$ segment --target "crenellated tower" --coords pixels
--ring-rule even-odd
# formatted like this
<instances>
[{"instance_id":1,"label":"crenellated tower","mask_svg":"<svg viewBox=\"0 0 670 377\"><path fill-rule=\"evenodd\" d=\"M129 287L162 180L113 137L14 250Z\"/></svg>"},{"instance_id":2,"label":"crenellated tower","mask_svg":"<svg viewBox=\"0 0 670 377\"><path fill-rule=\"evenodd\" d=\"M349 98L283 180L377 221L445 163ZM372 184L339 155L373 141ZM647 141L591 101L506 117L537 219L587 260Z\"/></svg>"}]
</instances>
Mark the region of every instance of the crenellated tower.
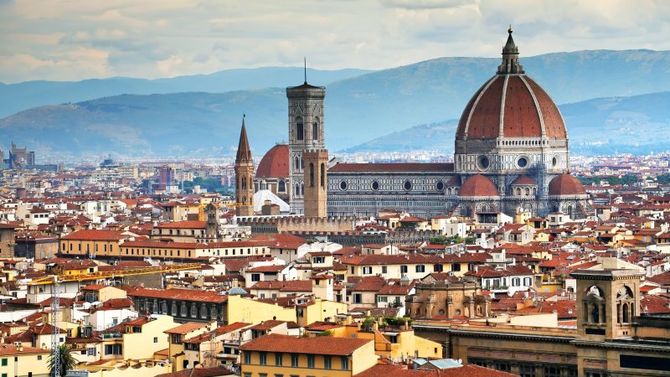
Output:
<instances>
[{"instance_id":1,"label":"crenellated tower","mask_svg":"<svg viewBox=\"0 0 670 377\"><path fill-rule=\"evenodd\" d=\"M235 165L236 187L236 216L250 216L254 215L253 199L254 189L253 185L254 171L253 161L246 132L245 121L245 117L243 116L242 124Z\"/></svg>"}]
</instances>

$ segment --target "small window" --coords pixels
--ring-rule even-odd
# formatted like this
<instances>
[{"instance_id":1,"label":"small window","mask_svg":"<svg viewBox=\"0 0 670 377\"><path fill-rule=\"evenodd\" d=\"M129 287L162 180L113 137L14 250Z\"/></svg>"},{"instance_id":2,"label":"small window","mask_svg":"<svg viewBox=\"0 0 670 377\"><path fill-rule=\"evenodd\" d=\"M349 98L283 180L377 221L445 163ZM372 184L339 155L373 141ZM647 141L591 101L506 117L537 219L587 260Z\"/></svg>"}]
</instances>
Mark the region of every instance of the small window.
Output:
<instances>
[{"instance_id":1,"label":"small window","mask_svg":"<svg viewBox=\"0 0 670 377\"><path fill-rule=\"evenodd\" d=\"M372 189L376 191L377 190L379 189L379 182L377 181L373 181L372 184Z\"/></svg>"},{"instance_id":2,"label":"small window","mask_svg":"<svg viewBox=\"0 0 670 377\"><path fill-rule=\"evenodd\" d=\"M346 181L341 181L340 184L340 189L344 191L345 190L347 189L347 185Z\"/></svg>"},{"instance_id":3,"label":"small window","mask_svg":"<svg viewBox=\"0 0 670 377\"><path fill-rule=\"evenodd\" d=\"M259 364L262 365L266 365L267 363L267 353L265 352L260 352L259 355Z\"/></svg>"},{"instance_id":4,"label":"small window","mask_svg":"<svg viewBox=\"0 0 670 377\"><path fill-rule=\"evenodd\" d=\"M245 352L244 355L244 363L246 364L250 364L251 362L251 354L249 352Z\"/></svg>"},{"instance_id":5,"label":"small window","mask_svg":"<svg viewBox=\"0 0 670 377\"><path fill-rule=\"evenodd\" d=\"M296 354L291 354L291 367L298 367L299 360L299 356Z\"/></svg>"},{"instance_id":6,"label":"small window","mask_svg":"<svg viewBox=\"0 0 670 377\"><path fill-rule=\"evenodd\" d=\"M308 355L307 358L307 367L311 369L315 368L315 356L313 355Z\"/></svg>"},{"instance_id":7,"label":"small window","mask_svg":"<svg viewBox=\"0 0 670 377\"><path fill-rule=\"evenodd\" d=\"M332 369L332 360L331 356L324 356L324 369Z\"/></svg>"},{"instance_id":8,"label":"small window","mask_svg":"<svg viewBox=\"0 0 670 377\"><path fill-rule=\"evenodd\" d=\"M527 158L523 157L522 157L517 160L517 166L520 168L524 168L528 165L528 161Z\"/></svg>"},{"instance_id":9,"label":"small window","mask_svg":"<svg viewBox=\"0 0 670 377\"><path fill-rule=\"evenodd\" d=\"M438 181L436 185L436 189L438 192L442 192L444 189L444 183L442 181Z\"/></svg>"},{"instance_id":10,"label":"small window","mask_svg":"<svg viewBox=\"0 0 670 377\"><path fill-rule=\"evenodd\" d=\"M348 370L349 368L349 359L346 357L341 357L341 369L344 370Z\"/></svg>"},{"instance_id":11,"label":"small window","mask_svg":"<svg viewBox=\"0 0 670 377\"><path fill-rule=\"evenodd\" d=\"M405 181L404 185L404 189L408 191L412 189L412 183L408 180L406 181Z\"/></svg>"},{"instance_id":12,"label":"small window","mask_svg":"<svg viewBox=\"0 0 670 377\"><path fill-rule=\"evenodd\" d=\"M400 271L402 274L406 274L408 271L408 266L406 265L401 265L400 267Z\"/></svg>"}]
</instances>

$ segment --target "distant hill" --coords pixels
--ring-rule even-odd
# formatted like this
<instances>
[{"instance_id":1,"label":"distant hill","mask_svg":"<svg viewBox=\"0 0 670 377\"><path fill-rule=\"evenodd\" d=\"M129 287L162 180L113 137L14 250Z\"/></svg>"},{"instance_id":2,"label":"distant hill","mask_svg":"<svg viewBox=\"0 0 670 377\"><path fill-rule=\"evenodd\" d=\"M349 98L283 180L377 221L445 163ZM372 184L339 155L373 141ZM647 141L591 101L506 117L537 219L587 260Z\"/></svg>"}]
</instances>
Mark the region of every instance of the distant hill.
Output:
<instances>
[{"instance_id":1,"label":"distant hill","mask_svg":"<svg viewBox=\"0 0 670 377\"><path fill-rule=\"evenodd\" d=\"M82 101L124 94L160 94L186 92L204 92L219 93L243 90L251 90L285 86L289 83L299 85L302 81L304 73L302 67L263 67L259 68L224 70L210 74L183 76L150 80L120 77L77 81L32 81L13 84L0 84L0 114L0 118L20 111L39 106ZM324 70L308 69L308 78L312 81L327 84L340 80L357 76L372 71L356 69Z\"/></svg>"},{"instance_id":2,"label":"distant hill","mask_svg":"<svg viewBox=\"0 0 670 377\"><path fill-rule=\"evenodd\" d=\"M262 154L275 143L287 138L287 105L284 86L297 83L295 79L284 79L278 89L242 90L220 94L206 93L187 93L113 96L72 104L58 104L30 109L0 120L0 144L6 145L10 140L45 153L49 152L59 156L64 152L74 157L88 155L93 151L103 155L111 151L122 155L187 156L216 156L230 153L235 146L241 112L248 114L250 139L255 154ZM405 130L411 125L430 124L446 127L444 119L458 119L466 103L476 90L495 72L500 59L464 58L440 58L401 67L368 73L336 81L327 86L326 113L327 146L333 151L349 148L362 142ZM545 88L557 103L574 103L595 98L621 96L628 97L653 92L670 92L670 52L641 50L619 51L602 50L550 54L520 59L527 73ZM564 113L568 122L572 146L578 147L581 126L592 130L603 126L595 121L601 116L609 122L630 122L631 118L620 118L621 113L596 115L585 111L572 113L565 106ZM646 107L638 112L650 116L637 119L658 119L667 103L660 102L657 109ZM641 141L631 134L625 137L630 145ZM444 134L445 146L452 143L454 134ZM436 132L430 139L422 141L429 144L439 139L440 133ZM413 139L406 138L391 148L398 148ZM651 128L663 124L650 122ZM580 117L593 116L586 122ZM311 83L324 84L315 78ZM603 137L597 131L593 137ZM416 144L423 142L415 136Z\"/></svg>"},{"instance_id":3,"label":"distant hill","mask_svg":"<svg viewBox=\"0 0 670 377\"><path fill-rule=\"evenodd\" d=\"M670 101L670 91L627 97L600 98L559 106L567 126L572 153L584 154L635 153L646 153L652 151L666 151L670 148L666 142L670 137L670 109L667 105ZM344 150L348 152L368 152L427 150L442 150L449 154L453 153L453 142L458 121L452 120L428 125L420 125L385 135Z\"/></svg>"}]
</instances>

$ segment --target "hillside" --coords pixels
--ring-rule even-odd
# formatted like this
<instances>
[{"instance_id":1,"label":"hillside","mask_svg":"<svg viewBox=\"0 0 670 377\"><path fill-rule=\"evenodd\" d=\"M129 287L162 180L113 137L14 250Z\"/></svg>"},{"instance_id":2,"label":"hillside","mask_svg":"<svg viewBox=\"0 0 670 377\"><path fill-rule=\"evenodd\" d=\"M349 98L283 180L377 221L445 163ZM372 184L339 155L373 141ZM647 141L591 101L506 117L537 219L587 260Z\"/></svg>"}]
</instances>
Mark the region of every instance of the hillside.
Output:
<instances>
[{"instance_id":1,"label":"hillside","mask_svg":"<svg viewBox=\"0 0 670 377\"><path fill-rule=\"evenodd\" d=\"M300 84L304 74L302 67L263 67L246 69L231 69L203 75L182 76L152 80L120 77L101 79L93 79L74 82L42 81L32 81L14 84L0 84L0 98L4 98L0 105L0 117L4 117L23 110L40 106L82 101L124 94L160 94L186 92L203 92L220 93L232 91L261 89L271 87L280 87L290 83ZM356 69L326 70L307 69L309 80L326 84L336 81L361 75L370 71Z\"/></svg>"},{"instance_id":2,"label":"hillside","mask_svg":"<svg viewBox=\"0 0 670 377\"><path fill-rule=\"evenodd\" d=\"M188 93L115 96L72 104L52 105L30 109L0 120L1 139L4 146L12 140L43 152L66 153L74 157L96 152L102 154L113 152L123 155L183 156L217 156L230 153L235 146L241 113L246 113L249 119L251 144L261 154L276 142L287 139L287 105L283 86L276 89L244 90L220 94L204 93ZM467 101L480 85L495 72L499 59L441 58L401 67L369 73L337 81L327 86L326 115L327 143L330 150L339 150L420 124L443 124L445 119L458 119ZM635 50L631 51L587 51L551 54L521 59L526 71L550 93L557 103L575 103L563 108L569 127L572 146L579 147L581 134L600 137L597 131L602 124L641 124L649 119L649 130L645 134L627 133L624 129L612 131L617 135L625 135L625 145L645 144L647 135L665 130L655 128L664 124L662 99L656 108L648 106L633 113L596 113L579 110L576 103L594 98L620 96L629 97L651 92L670 92L670 52ZM448 146L454 137L445 134Z\"/></svg>"}]
</instances>

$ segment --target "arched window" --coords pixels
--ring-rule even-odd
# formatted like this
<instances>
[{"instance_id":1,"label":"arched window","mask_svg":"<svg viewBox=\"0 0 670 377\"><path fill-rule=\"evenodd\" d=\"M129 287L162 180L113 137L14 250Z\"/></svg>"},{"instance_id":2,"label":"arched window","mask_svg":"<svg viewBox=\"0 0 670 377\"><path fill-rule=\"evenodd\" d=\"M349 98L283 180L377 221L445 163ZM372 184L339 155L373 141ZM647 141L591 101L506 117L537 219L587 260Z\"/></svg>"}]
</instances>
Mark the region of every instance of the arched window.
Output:
<instances>
[{"instance_id":1,"label":"arched window","mask_svg":"<svg viewBox=\"0 0 670 377\"><path fill-rule=\"evenodd\" d=\"M321 163L320 168L320 184L323 189L325 186L325 170L326 172L325 164L323 163Z\"/></svg>"},{"instance_id":2,"label":"arched window","mask_svg":"<svg viewBox=\"0 0 670 377\"><path fill-rule=\"evenodd\" d=\"M298 156L295 156L294 161L294 169L296 170L300 170L300 161Z\"/></svg>"},{"instance_id":3,"label":"arched window","mask_svg":"<svg viewBox=\"0 0 670 377\"><path fill-rule=\"evenodd\" d=\"M247 183L246 176L243 176L241 180L241 187L244 191L247 187Z\"/></svg>"},{"instance_id":4,"label":"arched window","mask_svg":"<svg viewBox=\"0 0 670 377\"><path fill-rule=\"evenodd\" d=\"M296 139L299 140L303 140L304 138L304 128L303 121L302 117L297 117L296 120Z\"/></svg>"},{"instance_id":5,"label":"arched window","mask_svg":"<svg viewBox=\"0 0 670 377\"><path fill-rule=\"evenodd\" d=\"M300 195L304 195L304 183L301 183L300 186Z\"/></svg>"},{"instance_id":6,"label":"arched window","mask_svg":"<svg viewBox=\"0 0 670 377\"><path fill-rule=\"evenodd\" d=\"M285 182L284 180L280 180L278 183L278 192L284 192L286 191Z\"/></svg>"},{"instance_id":7,"label":"arched window","mask_svg":"<svg viewBox=\"0 0 670 377\"><path fill-rule=\"evenodd\" d=\"M299 184L295 183L297 184L295 184L294 193L296 196L300 194Z\"/></svg>"},{"instance_id":8,"label":"arched window","mask_svg":"<svg viewBox=\"0 0 670 377\"><path fill-rule=\"evenodd\" d=\"M531 189L527 188L525 190L525 195L528 196L530 195L530 190Z\"/></svg>"},{"instance_id":9,"label":"arched window","mask_svg":"<svg viewBox=\"0 0 670 377\"><path fill-rule=\"evenodd\" d=\"M312 136L313 140L318 140L319 138L319 118L317 117L315 117L315 119L312 125Z\"/></svg>"}]
</instances>

